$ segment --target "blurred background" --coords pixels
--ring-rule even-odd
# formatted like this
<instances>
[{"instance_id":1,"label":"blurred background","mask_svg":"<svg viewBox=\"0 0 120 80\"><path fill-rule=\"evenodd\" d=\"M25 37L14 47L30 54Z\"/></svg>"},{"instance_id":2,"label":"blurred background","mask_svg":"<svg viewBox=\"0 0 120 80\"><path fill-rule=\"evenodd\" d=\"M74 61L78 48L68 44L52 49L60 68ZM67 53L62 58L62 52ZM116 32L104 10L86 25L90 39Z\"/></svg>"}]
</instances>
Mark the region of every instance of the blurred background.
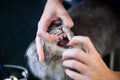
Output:
<instances>
[{"instance_id":1,"label":"blurred background","mask_svg":"<svg viewBox=\"0 0 120 80\"><path fill-rule=\"evenodd\" d=\"M46 1L47 0L0 0L0 60L5 64L14 64L24 66L27 64L23 62L26 60L24 59L25 53L26 50L28 45L29 45L32 40L34 40L36 33L37 28L37 24L39 20L43 10L44 5Z\"/></svg>"},{"instance_id":2,"label":"blurred background","mask_svg":"<svg viewBox=\"0 0 120 80\"><path fill-rule=\"evenodd\" d=\"M26 64L25 53L28 46L34 39L36 34L37 26L37 24L40 18L46 2L46 0L0 0L0 61L4 63L5 64L9 64L18 65L26 67ZM114 0L107 0L106 1L111 3L109 4L116 4L111 6L119 9L119 2L118 4L117 0L113 1ZM109 66L109 60L110 56L106 56L104 60ZM119 55L116 55L117 58L114 60L118 63L119 63L120 60ZM120 67L120 64L116 64L115 65L116 71L119 65ZM64 3L67 9L69 5L69 4ZM78 0L74 1L77 2ZM70 0L66 0L68 1Z\"/></svg>"},{"instance_id":3,"label":"blurred background","mask_svg":"<svg viewBox=\"0 0 120 80\"><path fill-rule=\"evenodd\" d=\"M10 74L6 76L5 73L1 73L3 72L3 68L1 68L1 63L4 64L16 65L25 67L27 66L26 61L25 54L26 50L29 45L35 38L37 28L37 24L41 16L46 0L0 0L0 76L2 75L2 78L7 77L9 77ZM20 72L22 71L18 71L17 70L17 74L19 72L19 78L20 77L22 78L22 76L20 76L21 73ZM1 77L0 78L0 80L3 80ZM31 78L30 80L35 80ZM14 72L15 73L16 75L16 72ZM30 74L29 75L30 77Z\"/></svg>"}]
</instances>

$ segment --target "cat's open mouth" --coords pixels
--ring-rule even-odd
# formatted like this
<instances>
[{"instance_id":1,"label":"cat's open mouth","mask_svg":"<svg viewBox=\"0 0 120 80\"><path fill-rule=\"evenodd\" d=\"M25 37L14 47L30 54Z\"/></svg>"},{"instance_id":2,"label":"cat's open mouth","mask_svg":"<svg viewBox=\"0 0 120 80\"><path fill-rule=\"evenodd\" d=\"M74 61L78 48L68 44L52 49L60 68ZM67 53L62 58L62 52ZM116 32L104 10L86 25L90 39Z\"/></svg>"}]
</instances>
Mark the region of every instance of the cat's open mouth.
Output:
<instances>
[{"instance_id":1,"label":"cat's open mouth","mask_svg":"<svg viewBox=\"0 0 120 80\"><path fill-rule=\"evenodd\" d=\"M58 25L51 25L53 26L49 27L48 32L51 34L55 34L59 36L59 39L57 39L57 43L56 44L61 47L68 48L70 46L67 45L70 39L70 37L72 37L71 33L73 32L69 32L71 31L66 27ZM69 34L68 36L66 32L66 30Z\"/></svg>"},{"instance_id":2,"label":"cat's open mouth","mask_svg":"<svg viewBox=\"0 0 120 80\"><path fill-rule=\"evenodd\" d=\"M63 32L58 35L60 36L57 42L57 45L61 47L68 48L70 46L67 45L69 41L68 37L63 30L63 29L60 30Z\"/></svg>"},{"instance_id":3,"label":"cat's open mouth","mask_svg":"<svg viewBox=\"0 0 120 80\"><path fill-rule=\"evenodd\" d=\"M61 47L67 48L70 47L66 44L69 42L67 35L66 37L62 36L63 37L59 38L58 42L57 40L57 45Z\"/></svg>"}]
</instances>

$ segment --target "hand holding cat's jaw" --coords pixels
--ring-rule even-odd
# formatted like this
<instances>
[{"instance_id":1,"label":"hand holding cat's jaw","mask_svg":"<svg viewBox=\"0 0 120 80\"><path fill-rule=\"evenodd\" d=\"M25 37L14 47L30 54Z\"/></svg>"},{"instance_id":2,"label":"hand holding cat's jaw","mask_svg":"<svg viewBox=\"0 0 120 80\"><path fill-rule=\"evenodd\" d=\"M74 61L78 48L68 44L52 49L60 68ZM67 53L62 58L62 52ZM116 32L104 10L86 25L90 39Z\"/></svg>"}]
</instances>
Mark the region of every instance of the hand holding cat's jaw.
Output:
<instances>
[{"instance_id":1,"label":"hand holding cat's jaw","mask_svg":"<svg viewBox=\"0 0 120 80\"><path fill-rule=\"evenodd\" d=\"M39 57L40 62L43 62L44 60L44 51L43 46L45 42L51 43L55 43L57 46L65 48L69 48L70 47L66 44L68 44L70 40L73 36L74 35L73 32L69 31L71 30L69 29L68 28L63 26L57 26L55 25L51 26L51 27L48 32L49 34L44 35L46 36L45 40L44 38L41 39L40 37L36 37L36 42L37 50Z\"/></svg>"}]
</instances>

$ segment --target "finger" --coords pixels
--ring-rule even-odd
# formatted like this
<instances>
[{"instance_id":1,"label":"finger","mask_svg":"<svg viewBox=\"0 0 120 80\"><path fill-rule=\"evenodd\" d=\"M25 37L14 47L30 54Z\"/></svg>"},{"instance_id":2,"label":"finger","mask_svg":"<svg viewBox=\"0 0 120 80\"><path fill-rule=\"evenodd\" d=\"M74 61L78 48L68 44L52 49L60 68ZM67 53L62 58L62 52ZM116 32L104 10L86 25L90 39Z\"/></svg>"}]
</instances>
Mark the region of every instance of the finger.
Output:
<instances>
[{"instance_id":1,"label":"finger","mask_svg":"<svg viewBox=\"0 0 120 80\"><path fill-rule=\"evenodd\" d=\"M42 62L44 61L44 53L43 49L42 42L41 38L37 36L36 39L36 44L37 52L39 56L39 61Z\"/></svg>"},{"instance_id":2,"label":"finger","mask_svg":"<svg viewBox=\"0 0 120 80\"><path fill-rule=\"evenodd\" d=\"M45 20L44 14L38 24L38 28L37 35L38 36L45 40L49 41L53 41L59 38L58 37L58 36L54 34L49 34L47 31L48 27L49 27L53 20L57 20L59 18L55 18L49 19L50 18L46 19Z\"/></svg>"},{"instance_id":3,"label":"finger","mask_svg":"<svg viewBox=\"0 0 120 80\"><path fill-rule=\"evenodd\" d=\"M75 60L66 60L63 62L63 66L67 67L68 68L74 69L81 73L86 73L87 70L88 72L88 67L83 63L79 61Z\"/></svg>"},{"instance_id":4,"label":"finger","mask_svg":"<svg viewBox=\"0 0 120 80\"><path fill-rule=\"evenodd\" d=\"M89 55L85 54L85 52L80 49L76 48L72 49L69 49L63 52L63 54L62 59L65 60L71 59L75 59L79 61L85 63L83 64L88 64L90 62Z\"/></svg>"},{"instance_id":5,"label":"finger","mask_svg":"<svg viewBox=\"0 0 120 80\"><path fill-rule=\"evenodd\" d=\"M53 24L60 24L61 22L60 18L58 16L57 18L53 18Z\"/></svg>"},{"instance_id":6,"label":"finger","mask_svg":"<svg viewBox=\"0 0 120 80\"><path fill-rule=\"evenodd\" d=\"M47 30L49 26L52 22L51 16L49 14L47 17L45 13L44 12L39 22L38 23L38 30L44 31L48 31Z\"/></svg>"},{"instance_id":7,"label":"finger","mask_svg":"<svg viewBox=\"0 0 120 80\"><path fill-rule=\"evenodd\" d=\"M68 13L66 13L68 12L64 13L61 15L60 16L60 17L63 22L64 26L68 27L69 28L73 27L73 25L74 25L72 20Z\"/></svg>"},{"instance_id":8,"label":"finger","mask_svg":"<svg viewBox=\"0 0 120 80\"><path fill-rule=\"evenodd\" d=\"M83 75L75 72L69 69L65 69L65 73L71 78L74 80L85 80Z\"/></svg>"},{"instance_id":9,"label":"finger","mask_svg":"<svg viewBox=\"0 0 120 80\"><path fill-rule=\"evenodd\" d=\"M50 41L48 42L54 41L58 39L58 35L52 34L50 34L44 31L39 31L41 32L37 32L37 36L43 39L43 40Z\"/></svg>"},{"instance_id":10,"label":"finger","mask_svg":"<svg viewBox=\"0 0 120 80\"><path fill-rule=\"evenodd\" d=\"M90 39L91 38L89 38L85 36L76 36L72 38L68 44L68 45L72 45L71 46L76 44L80 44L86 52L87 53L92 53L96 51L96 50Z\"/></svg>"}]
</instances>

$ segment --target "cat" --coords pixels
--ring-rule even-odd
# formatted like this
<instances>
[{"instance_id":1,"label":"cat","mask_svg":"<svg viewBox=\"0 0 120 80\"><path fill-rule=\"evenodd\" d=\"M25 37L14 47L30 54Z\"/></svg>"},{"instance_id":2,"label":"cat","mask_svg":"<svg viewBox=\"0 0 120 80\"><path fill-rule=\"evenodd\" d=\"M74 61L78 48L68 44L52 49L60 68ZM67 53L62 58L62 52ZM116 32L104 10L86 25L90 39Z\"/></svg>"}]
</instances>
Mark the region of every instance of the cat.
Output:
<instances>
[{"instance_id":1,"label":"cat","mask_svg":"<svg viewBox=\"0 0 120 80\"><path fill-rule=\"evenodd\" d=\"M119 21L116 17L114 13L113 13L111 9L108 5L104 5L99 2L96 3L94 0L90 1L91 0L84 0L79 3L75 5L72 6L68 11L70 15L73 20L74 24L74 27L70 30L73 31L69 33L73 34L71 33L73 32L76 37L76 35L89 36L92 41L95 47L102 57L106 55L112 51L113 51L118 48L120 48L120 43L119 45L120 39L120 37L118 33ZM64 73L64 69L62 66L62 61L61 57L62 55L57 56L59 55L56 53L62 53L66 48L62 48L58 46L57 45L57 44L50 43L44 42L45 44L44 48L45 56L46 59L45 60L43 63L39 62L38 55L37 56L36 46L35 42L32 42L28 48L26 54L27 52L27 58L28 64L33 75L37 77L42 80L72 80ZM49 44L53 44L53 45L49 47L54 49L52 50L47 47ZM47 52L49 55L48 57L46 54ZM55 55L50 55L50 54L54 54ZM49 65L46 63L50 63ZM59 33L59 32L60 31L56 32ZM68 48L70 47L66 47Z\"/></svg>"},{"instance_id":2,"label":"cat","mask_svg":"<svg viewBox=\"0 0 120 80\"><path fill-rule=\"evenodd\" d=\"M62 65L62 54L66 49L75 47L77 48L81 48L82 50L82 46L80 45L71 46L67 46L67 44L69 41L68 36L64 33L63 28L63 26L52 26L50 30L49 28L50 34L57 34L61 37L56 41L51 42L45 41L43 41L43 45L45 56L45 61L43 62L39 62L38 58L38 54L37 54L35 41L32 42L28 48L27 52L28 60L28 64L31 70L34 74L37 77L42 80L72 80L65 74L64 69ZM71 37L71 39L74 35L72 31L69 31L69 37Z\"/></svg>"}]
</instances>

